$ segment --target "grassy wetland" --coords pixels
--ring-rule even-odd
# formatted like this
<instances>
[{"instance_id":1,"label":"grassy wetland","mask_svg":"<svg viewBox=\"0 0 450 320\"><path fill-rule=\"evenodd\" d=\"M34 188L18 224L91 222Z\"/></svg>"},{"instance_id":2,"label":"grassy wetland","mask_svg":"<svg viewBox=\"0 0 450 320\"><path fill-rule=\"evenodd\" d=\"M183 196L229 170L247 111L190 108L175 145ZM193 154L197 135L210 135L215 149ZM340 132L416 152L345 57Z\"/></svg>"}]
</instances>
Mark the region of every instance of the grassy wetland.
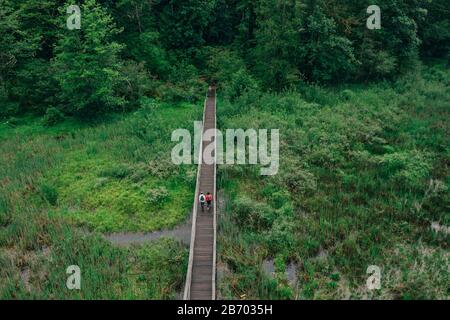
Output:
<instances>
[{"instance_id":1,"label":"grassy wetland","mask_svg":"<svg viewBox=\"0 0 450 320\"><path fill-rule=\"evenodd\" d=\"M433 225L448 226L449 177L448 173L449 147L448 135L449 131L450 73L441 65L432 65L392 83L345 86L338 88L307 87L274 95L251 90L231 102L224 96L219 109L221 126L227 128L280 128L280 172L274 177L261 177L256 167L222 166L218 172L225 205L221 214L219 245L219 255L224 267L220 293L226 298L271 299L448 299L448 231L444 228L436 231ZM367 268L372 265L380 266L382 273L382 290L371 291L366 288ZM296 272L294 284L288 282L286 268L294 264ZM263 269L264 261L272 261L275 269L269 274Z\"/></svg>"},{"instance_id":2,"label":"grassy wetland","mask_svg":"<svg viewBox=\"0 0 450 320\"><path fill-rule=\"evenodd\" d=\"M181 289L187 261L187 248L172 239L162 239L151 245L134 248L114 248L101 237L101 233L124 232L148 232L176 226L188 218L192 202L196 171L194 167L176 167L170 161L170 146L166 141L173 129L190 125L193 120L201 119L201 108L193 104L165 105L146 100L146 105L134 114L114 117L100 124L85 125L70 120L47 130L39 119L26 118L2 124L0 128L1 171L0 222L1 297L5 299L16 298L102 298L147 298L162 299L173 298ZM83 271L83 292L79 293L65 289L66 267L78 264Z\"/></svg>"},{"instance_id":3,"label":"grassy wetland","mask_svg":"<svg viewBox=\"0 0 450 320\"><path fill-rule=\"evenodd\" d=\"M197 169L196 165L175 165L171 158L173 130L180 129L194 130L194 121L202 120L203 100L210 84L217 85L218 129L280 129L280 168L275 176L260 176L260 165L219 165L218 172L217 296L222 299L449 299L449 211L450 13L447 0L275 0L79 0L0 0L0 299L180 299L188 263L189 248L179 238L158 236L184 227L184 236L194 197ZM71 290L67 285L69 266L78 266L81 271L81 290ZM118 245L109 236L127 237L144 239L143 243ZM379 288L370 288L374 270L381 276Z\"/></svg>"}]
</instances>

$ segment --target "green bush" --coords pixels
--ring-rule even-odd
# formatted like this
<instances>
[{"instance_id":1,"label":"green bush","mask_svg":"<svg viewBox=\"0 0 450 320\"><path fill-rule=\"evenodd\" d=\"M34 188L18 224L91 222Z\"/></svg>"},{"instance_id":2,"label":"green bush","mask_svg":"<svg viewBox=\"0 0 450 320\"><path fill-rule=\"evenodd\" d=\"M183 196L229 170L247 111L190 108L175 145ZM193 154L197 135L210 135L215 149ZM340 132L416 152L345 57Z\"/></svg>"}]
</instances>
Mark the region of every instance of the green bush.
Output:
<instances>
[{"instance_id":1,"label":"green bush","mask_svg":"<svg viewBox=\"0 0 450 320\"><path fill-rule=\"evenodd\" d=\"M291 218L279 218L274 222L271 230L267 234L267 245L271 254L280 253L284 254L289 252L290 248L294 248L296 244L296 239L294 233L294 227L295 225Z\"/></svg>"},{"instance_id":2,"label":"green bush","mask_svg":"<svg viewBox=\"0 0 450 320\"><path fill-rule=\"evenodd\" d=\"M160 36L158 32L146 31L135 35L127 36L125 39L129 52L135 61L141 61L145 64L145 68L150 71L151 74L158 75L159 78L166 79L170 71L170 64L167 60L167 51L160 45L159 40ZM129 10L135 11L134 6ZM131 18L134 13L130 13L130 18Z\"/></svg>"},{"instance_id":3,"label":"green bush","mask_svg":"<svg viewBox=\"0 0 450 320\"><path fill-rule=\"evenodd\" d=\"M14 117L9 117L7 121L6 120L6 124L10 126L10 127L14 127L19 125L22 124L22 120L20 118Z\"/></svg>"},{"instance_id":4,"label":"green bush","mask_svg":"<svg viewBox=\"0 0 450 320\"><path fill-rule=\"evenodd\" d=\"M379 162L381 166L381 170L384 175L393 179L400 187L416 189L420 189L424 187L426 178L430 176L431 165L429 159L418 151L413 151L411 152L398 152L390 154L386 154L380 157Z\"/></svg>"},{"instance_id":5,"label":"green bush","mask_svg":"<svg viewBox=\"0 0 450 320\"><path fill-rule=\"evenodd\" d=\"M126 102L127 100L128 109L133 109L139 107L140 98L148 94L152 94L156 90L157 82L151 79L149 72L145 68L144 63L137 63L133 61L126 61L121 67L121 72L123 76L120 83L117 88L119 95L125 98Z\"/></svg>"},{"instance_id":6,"label":"green bush","mask_svg":"<svg viewBox=\"0 0 450 320\"><path fill-rule=\"evenodd\" d=\"M227 83L223 84L224 90L224 95L232 101L244 94L249 92L258 90L258 84L256 80L250 75L246 69L242 68L232 75L230 81Z\"/></svg>"},{"instance_id":7,"label":"green bush","mask_svg":"<svg viewBox=\"0 0 450 320\"><path fill-rule=\"evenodd\" d=\"M147 176L148 178L148 171L143 168L139 167L135 169L133 173L130 177L130 178L133 182L138 183L145 179Z\"/></svg>"},{"instance_id":8,"label":"green bush","mask_svg":"<svg viewBox=\"0 0 450 320\"><path fill-rule=\"evenodd\" d=\"M48 108L45 115L43 119L43 122L44 126L50 127L55 125L59 123L64 121L65 118L63 113L59 110L57 108L51 107L52 108Z\"/></svg>"},{"instance_id":9,"label":"green bush","mask_svg":"<svg viewBox=\"0 0 450 320\"><path fill-rule=\"evenodd\" d=\"M348 89L342 91L342 95L343 99L347 101L351 100L354 96L354 94L352 90Z\"/></svg>"},{"instance_id":10,"label":"green bush","mask_svg":"<svg viewBox=\"0 0 450 320\"><path fill-rule=\"evenodd\" d=\"M121 194L117 199L117 201L116 205L118 210L122 213L129 216L133 216L139 212L139 202L141 199L135 195L128 192Z\"/></svg>"},{"instance_id":11,"label":"green bush","mask_svg":"<svg viewBox=\"0 0 450 320\"><path fill-rule=\"evenodd\" d=\"M235 199L232 204L234 217L237 224L244 228L248 228L254 230L262 230L270 228L275 218L274 214L274 210L264 203L260 203L249 198L245 197L240 197L242 198Z\"/></svg>"},{"instance_id":12,"label":"green bush","mask_svg":"<svg viewBox=\"0 0 450 320\"><path fill-rule=\"evenodd\" d=\"M283 170L276 178L280 180L280 184L286 186L291 192L295 192L302 193L309 191L313 191L317 189L317 182L315 176L309 171L298 168L294 170Z\"/></svg>"},{"instance_id":13,"label":"green bush","mask_svg":"<svg viewBox=\"0 0 450 320\"><path fill-rule=\"evenodd\" d=\"M162 207L169 196L169 194L168 190L164 187L158 187L160 188L151 189L147 191L146 196L147 202L151 205L159 207Z\"/></svg>"},{"instance_id":14,"label":"green bush","mask_svg":"<svg viewBox=\"0 0 450 320\"><path fill-rule=\"evenodd\" d=\"M157 89L157 95L162 101L166 102L170 102L177 103L182 101L186 99L187 97L187 92L181 87L175 84L161 84Z\"/></svg>"},{"instance_id":15,"label":"green bush","mask_svg":"<svg viewBox=\"0 0 450 320\"><path fill-rule=\"evenodd\" d=\"M272 204L275 209L279 209L283 207L285 205L289 203L290 203L290 193L284 190L280 190L273 193L270 197Z\"/></svg>"},{"instance_id":16,"label":"green bush","mask_svg":"<svg viewBox=\"0 0 450 320\"><path fill-rule=\"evenodd\" d=\"M58 40L54 48L55 56L52 62L55 77L60 87L58 94L65 107L68 114L83 118L90 118L119 109L125 105L125 99L119 95L117 87L122 83L124 76L121 71L122 62L119 55L125 46L115 41L121 32L109 11L94 0L85 0L82 6L83 16L83 32L73 32L65 28L58 28Z\"/></svg>"},{"instance_id":17,"label":"green bush","mask_svg":"<svg viewBox=\"0 0 450 320\"><path fill-rule=\"evenodd\" d=\"M208 62L208 68L209 76L213 81L217 81L220 88L226 89L228 83L230 83L234 74L245 68L245 64L238 54L228 49L216 48L212 48Z\"/></svg>"},{"instance_id":18,"label":"green bush","mask_svg":"<svg viewBox=\"0 0 450 320\"><path fill-rule=\"evenodd\" d=\"M43 199L53 206L55 206L57 204L59 195L57 189L51 185L47 183L42 183L40 187L40 192Z\"/></svg>"},{"instance_id":19,"label":"green bush","mask_svg":"<svg viewBox=\"0 0 450 320\"><path fill-rule=\"evenodd\" d=\"M136 253L136 257L137 267L141 268L137 271L142 274L138 279L138 282L145 286L147 295L155 299L175 299L175 293L183 288L184 274L187 267L188 259L188 250L181 244L171 239L167 239L163 238L152 244L138 249Z\"/></svg>"},{"instance_id":20,"label":"green bush","mask_svg":"<svg viewBox=\"0 0 450 320\"><path fill-rule=\"evenodd\" d=\"M18 103L12 102L8 100L8 95L4 86L0 85L0 119L15 115L19 112L19 107Z\"/></svg>"},{"instance_id":21,"label":"green bush","mask_svg":"<svg viewBox=\"0 0 450 320\"><path fill-rule=\"evenodd\" d=\"M120 164L105 168L100 172L100 176L103 177L109 177L117 179L123 179L128 177L132 172L132 168L131 168L127 165L123 164Z\"/></svg>"},{"instance_id":22,"label":"green bush","mask_svg":"<svg viewBox=\"0 0 450 320\"><path fill-rule=\"evenodd\" d=\"M10 206L8 199L6 196L7 195L0 194L0 226L4 226L8 225L11 221L12 220L12 216L9 210Z\"/></svg>"}]
</instances>

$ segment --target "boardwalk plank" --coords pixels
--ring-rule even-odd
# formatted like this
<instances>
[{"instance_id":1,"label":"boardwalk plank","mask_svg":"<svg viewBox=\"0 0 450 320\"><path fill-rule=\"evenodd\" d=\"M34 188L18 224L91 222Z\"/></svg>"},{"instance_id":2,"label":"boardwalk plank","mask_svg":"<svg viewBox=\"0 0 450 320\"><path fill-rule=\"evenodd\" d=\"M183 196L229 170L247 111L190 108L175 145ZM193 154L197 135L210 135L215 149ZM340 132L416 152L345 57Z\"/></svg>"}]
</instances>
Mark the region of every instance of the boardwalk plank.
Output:
<instances>
[{"instance_id":1,"label":"boardwalk plank","mask_svg":"<svg viewBox=\"0 0 450 320\"><path fill-rule=\"evenodd\" d=\"M197 210L197 217L195 225L196 233L193 252L192 277L190 287L190 300L211 300L213 297L213 286L212 279L214 264L214 222L213 208L210 212L206 208L203 212L200 207ZM214 180L215 169L215 165L202 164L200 167L199 191L205 193L209 192L213 194L213 199L216 199ZM206 102L204 130L214 129L216 124L215 121L215 89L211 89L214 91L209 96ZM203 150L212 143L204 141L202 145Z\"/></svg>"}]
</instances>

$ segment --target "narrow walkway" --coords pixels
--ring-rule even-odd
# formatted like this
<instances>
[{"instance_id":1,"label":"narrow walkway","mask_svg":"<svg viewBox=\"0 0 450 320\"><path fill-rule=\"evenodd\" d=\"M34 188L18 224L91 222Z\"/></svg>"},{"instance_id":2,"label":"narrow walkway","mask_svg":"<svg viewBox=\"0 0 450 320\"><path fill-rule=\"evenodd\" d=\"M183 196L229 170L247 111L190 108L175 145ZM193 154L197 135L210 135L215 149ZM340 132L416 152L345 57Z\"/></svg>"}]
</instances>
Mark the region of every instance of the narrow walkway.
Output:
<instances>
[{"instance_id":1,"label":"narrow walkway","mask_svg":"<svg viewBox=\"0 0 450 320\"><path fill-rule=\"evenodd\" d=\"M186 280L184 300L215 300L215 280L216 274L215 270L216 260L216 182L216 165L203 164L203 160L199 168L194 204L193 221L191 236L191 244L189 262ZM215 87L210 87L205 103L204 120L203 131L216 128L216 106ZM213 207L209 213L206 207L203 213L198 203L198 199L200 192L210 192L213 196ZM202 141L202 155L205 148L213 142L210 141Z\"/></svg>"}]
</instances>

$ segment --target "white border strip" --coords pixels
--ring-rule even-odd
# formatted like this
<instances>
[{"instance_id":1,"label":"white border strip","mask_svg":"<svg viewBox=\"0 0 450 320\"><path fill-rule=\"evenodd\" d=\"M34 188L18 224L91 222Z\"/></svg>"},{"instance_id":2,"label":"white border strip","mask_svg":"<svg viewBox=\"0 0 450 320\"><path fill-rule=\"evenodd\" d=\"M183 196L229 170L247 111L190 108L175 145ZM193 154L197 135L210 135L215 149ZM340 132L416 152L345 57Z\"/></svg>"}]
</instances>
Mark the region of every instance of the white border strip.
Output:
<instances>
[{"instance_id":1,"label":"white border strip","mask_svg":"<svg viewBox=\"0 0 450 320\"><path fill-rule=\"evenodd\" d=\"M203 146L203 134L205 121L206 111L208 96L205 98L203 116L202 135L200 141L199 154L199 158L197 175L196 186L194 197L194 201L192 217L191 237L189 259L185 287L183 300L190 300L190 291L192 279L192 274L194 254L196 231L197 209L198 205L197 200L199 189L202 162Z\"/></svg>"}]
</instances>

